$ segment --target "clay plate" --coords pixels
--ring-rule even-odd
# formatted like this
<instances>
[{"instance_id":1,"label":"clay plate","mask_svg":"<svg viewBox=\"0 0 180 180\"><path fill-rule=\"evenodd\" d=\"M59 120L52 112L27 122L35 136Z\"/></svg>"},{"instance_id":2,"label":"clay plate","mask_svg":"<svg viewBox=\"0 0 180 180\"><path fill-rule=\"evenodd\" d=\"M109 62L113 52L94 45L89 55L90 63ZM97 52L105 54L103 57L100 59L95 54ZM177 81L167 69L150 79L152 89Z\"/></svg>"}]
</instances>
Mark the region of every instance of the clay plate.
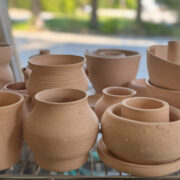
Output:
<instances>
[{"instance_id":1,"label":"clay plate","mask_svg":"<svg viewBox=\"0 0 180 180\"><path fill-rule=\"evenodd\" d=\"M88 96L88 102L92 109L94 109L95 105L97 101L102 95L101 93L99 93L92 95Z\"/></svg>"},{"instance_id":2,"label":"clay plate","mask_svg":"<svg viewBox=\"0 0 180 180\"><path fill-rule=\"evenodd\" d=\"M134 176L149 177L155 177L164 176L175 172L179 170L180 168L180 159L165 164L155 165L143 165L135 164L123 161L118 158L111 153L107 148L102 139L101 139L98 144L98 146L97 150L100 157L103 162L108 166L120 172L123 172L134 175Z\"/></svg>"}]
</instances>

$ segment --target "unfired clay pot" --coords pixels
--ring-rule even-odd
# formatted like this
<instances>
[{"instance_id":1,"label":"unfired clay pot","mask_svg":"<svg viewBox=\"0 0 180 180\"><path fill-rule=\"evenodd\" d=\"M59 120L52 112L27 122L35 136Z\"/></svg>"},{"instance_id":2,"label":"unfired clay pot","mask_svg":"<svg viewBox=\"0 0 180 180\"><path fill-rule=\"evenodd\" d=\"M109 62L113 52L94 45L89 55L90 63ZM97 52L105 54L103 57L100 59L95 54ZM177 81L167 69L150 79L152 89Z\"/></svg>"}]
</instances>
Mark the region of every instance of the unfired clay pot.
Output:
<instances>
[{"instance_id":1,"label":"unfired clay pot","mask_svg":"<svg viewBox=\"0 0 180 180\"><path fill-rule=\"evenodd\" d=\"M6 84L13 81L14 80L12 72L9 66L9 65L11 58L11 57L13 53L13 49L11 45L4 43L0 43L0 89Z\"/></svg>"},{"instance_id":2,"label":"unfired clay pot","mask_svg":"<svg viewBox=\"0 0 180 180\"><path fill-rule=\"evenodd\" d=\"M147 97L148 95L146 83L146 79L134 79L136 80L132 80L129 84L128 82L127 88L128 87L132 89L136 90L137 94L135 95L138 96Z\"/></svg>"},{"instance_id":3,"label":"unfired clay pot","mask_svg":"<svg viewBox=\"0 0 180 180\"><path fill-rule=\"evenodd\" d=\"M164 101L152 98L142 97L135 97L131 98L128 98L122 101L121 112L122 117L129 119L141 121L150 122L168 122L169 120L169 104Z\"/></svg>"},{"instance_id":4,"label":"unfired clay pot","mask_svg":"<svg viewBox=\"0 0 180 180\"><path fill-rule=\"evenodd\" d=\"M95 105L98 100L99 100L102 95L101 93L97 93L99 94L95 94L88 96L88 102L91 108L94 110Z\"/></svg>"},{"instance_id":5,"label":"unfired clay pot","mask_svg":"<svg viewBox=\"0 0 180 180\"><path fill-rule=\"evenodd\" d=\"M153 45L155 46L150 46L147 51L147 63L149 75L150 82L154 85L162 88L174 90L179 90L180 92L180 64L174 63L173 61L169 61L167 56L168 52L168 46L166 45Z\"/></svg>"},{"instance_id":6,"label":"unfired clay pot","mask_svg":"<svg viewBox=\"0 0 180 180\"><path fill-rule=\"evenodd\" d=\"M45 90L38 93L35 96L36 103L30 115L25 122L25 138L27 143L35 156L35 160L39 166L47 170L52 171L67 171L78 168L86 162L88 158L89 151L95 143L98 131L98 120L95 114L91 108L88 104L88 97L86 93L82 90L70 89L48 89L50 90Z\"/></svg>"},{"instance_id":7,"label":"unfired clay pot","mask_svg":"<svg viewBox=\"0 0 180 180\"><path fill-rule=\"evenodd\" d=\"M59 88L74 88L83 90L87 90L88 88L88 80L84 71L83 66L85 62L85 60L83 57L71 55L45 55L41 56L38 56L34 57L28 61L29 65L29 66L32 71L29 81L27 83L27 88L28 94L32 97L38 92L46 89Z\"/></svg>"},{"instance_id":8,"label":"unfired clay pot","mask_svg":"<svg viewBox=\"0 0 180 180\"><path fill-rule=\"evenodd\" d=\"M180 109L180 91L172 90L161 88L151 84L152 83L148 80L146 81L148 93L150 97L157 98L163 100L167 102L171 105Z\"/></svg>"},{"instance_id":9,"label":"unfired clay pot","mask_svg":"<svg viewBox=\"0 0 180 180\"><path fill-rule=\"evenodd\" d=\"M87 70L88 76L94 87L97 93L101 93L104 88L111 86L122 86L128 83L134 79L136 78L136 76L138 69L141 55L137 52L124 50L114 49L101 49L94 51L90 52L86 52L85 54L87 61Z\"/></svg>"},{"instance_id":10,"label":"unfired clay pot","mask_svg":"<svg viewBox=\"0 0 180 180\"><path fill-rule=\"evenodd\" d=\"M3 90L8 91L13 91L18 93L24 96L24 100L23 109L22 114L23 112L23 120L27 118L26 117L30 114L29 113L32 109L32 101L30 97L27 93L26 86L25 82L13 82L15 83L10 83L6 84L3 88Z\"/></svg>"},{"instance_id":11,"label":"unfired clay pot","mask_svg":"<svg viewBox=\"0 0 180 180\"><path fill-rule=\"evenodd\" d=\"M96 102L95 107L95 111L99 119L100 120L102 116L105 111L110 105L118 103L125 99L129 97L135 96L136 95L136 91L128 88L120 87L109 87L104 89L103 90L103 96Z\"/></svg>"},{"instance_id":12,"label":"unfired clay pot","mask_svg":"<svg viewBox=\"0 0 180 180\"><path fill-rule=\"evenodd\" d=\"M22 124L21 113L23 101L23 96L20 94L13 92L0 91L0 147L1 151L0 156L0 170L6 169L9 168L15 164L19 161L21 156L22 142L23 137L22 132Z\"/></svg>"},{"instance_id":13,"label":"unfired clay pot","mask_svg":"<svg viewBox=\"0 0 180 180\"><path fill-rule=\"evenodd\" d=\"M122 160L129 162L147 165L145 164L153 165L158 164L162 164L176 160L180 157L180 135L179 131L180 127L180 110L176 109L177 108L170 107L170 122L158 122L152 123L133 120L122 117L121 112L121 104L115 104L107 109L104 114L101 121L102 128L103 140L106 145L111 152Z\"/></svg>"}]
</instances>

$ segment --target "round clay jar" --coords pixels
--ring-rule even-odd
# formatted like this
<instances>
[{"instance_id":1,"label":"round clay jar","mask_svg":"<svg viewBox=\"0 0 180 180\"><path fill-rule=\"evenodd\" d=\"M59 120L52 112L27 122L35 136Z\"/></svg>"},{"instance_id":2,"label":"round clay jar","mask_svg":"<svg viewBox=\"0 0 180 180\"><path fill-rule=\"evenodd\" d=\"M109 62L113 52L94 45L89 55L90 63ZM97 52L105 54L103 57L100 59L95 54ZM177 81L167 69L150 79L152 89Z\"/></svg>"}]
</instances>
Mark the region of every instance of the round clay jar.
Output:
<instances>
[{"instance_id":1,"label":"round clay jar","mask_svg":"<svg viewBox=\"0 0 180 180\"><path fill-rule=\"evenodd\" d=\"M95 111L99 119L100 120L102 116L105 111L109 106L114 104L119 103L123 100L125 99L136 95L136 91L132 89L121 87L117 87L113 86L115 87L108 87L104 89L103 90L103 96L96 102L95 107Z\"/></svg>"},{"instance_id":2,"label":"round clay jar","mask_svg":"<svg viewBox=\"0 0 180 180\"><path fill-rule=\"evenodd\" d=\"M164 101L152 98L142 97L131 97L133 98L129 98L122 101L122 105L121 109L122 117L139 121L154 122L168 122L169 120L169 104Z\"/></svg>"}]
</instances>

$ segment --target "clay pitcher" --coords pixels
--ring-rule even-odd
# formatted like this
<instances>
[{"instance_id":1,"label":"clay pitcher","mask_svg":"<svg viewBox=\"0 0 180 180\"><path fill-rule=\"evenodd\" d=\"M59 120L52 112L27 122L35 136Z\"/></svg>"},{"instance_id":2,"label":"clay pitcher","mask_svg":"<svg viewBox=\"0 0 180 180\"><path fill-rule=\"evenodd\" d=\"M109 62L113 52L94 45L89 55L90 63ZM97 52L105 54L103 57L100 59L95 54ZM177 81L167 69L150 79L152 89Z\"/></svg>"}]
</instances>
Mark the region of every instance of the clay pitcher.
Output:
<instances>
[{"instance_id":1,"label":"clay pitcher","mask_svg":"<svg viewBox=\"0 0 180 180\"><path fill-rule=\"evenodd\" d=\"M0 156L0 170L3 170L9 168L15 164L19 161L21 156L22 142L23 137L22 132L22 122L21 113L23 101L23 96L20 94L13 92L0 91L0 147L1 151Z\"/></svg>"},{"instance_id":2,"label":"clay pitcher","mask_svg":"<svg viewBox=\"0 0 180 180\"><path fill-rule=\"evenodd\" d=\"M89 151L95 143L98 131L98 120L95 114L91 108L88 104L88 97L86 93L82 90L70 89L63 89L59 88L57 89L50 89L39 92L35 96L36 103L29 117L26 119L24 128L25 132L25 138L27 143L34 154L36 163L42 168L51 171L62 171L60 172L68 171L79 168L81 166L87 161Z\"/></svg>"},{"instance_id":3,"label":"clay pitcher","mask_svg":"<svg viewBox=\"0 0 180 180\"><path fill-rule=\"evenodd\" d=\"M12 71L11 70L9 66L9 65L11 58L11 57L13 53L13 49L11 45L4 43L0 43L0 88L1 88L6 84L13 81L14 80Z\"/></svg>"},{"instance_id":4,"label":"clay pitcher","mask_svg":"<svg viewBox=\"0 0 180 180\"><path fill-rule=\"evenodd\" d=\"M72 88L84 90L86 91L88 88L88 80L83 68L84 62L85 64L85 60L84 58L80 56L68 55L54 55L50 54L52 55L48 55L38 56L34 57L29 60L29 66L32 71L29 81L27 83L27 90L28 94L32 97L38 92L46 89L59 88Z\"/></svg>"}]
</instances>

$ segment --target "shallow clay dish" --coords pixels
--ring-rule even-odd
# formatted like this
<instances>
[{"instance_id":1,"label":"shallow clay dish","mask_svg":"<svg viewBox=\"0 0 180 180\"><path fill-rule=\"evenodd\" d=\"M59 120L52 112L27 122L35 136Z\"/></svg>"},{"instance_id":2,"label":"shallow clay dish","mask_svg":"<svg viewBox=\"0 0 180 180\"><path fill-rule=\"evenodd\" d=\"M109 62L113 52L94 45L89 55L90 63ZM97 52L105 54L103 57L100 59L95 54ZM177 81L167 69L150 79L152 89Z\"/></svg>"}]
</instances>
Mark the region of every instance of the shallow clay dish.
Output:
<instances>
[{"instance_id":1,"label":"shallow clay dish","mask_svg":"<svg viewBox=\"0 0 180 180\"><path fill-rule=\"evenodd\" d=\"M100 93L96 94L88 96L88 102L91 108L94 110L95 105L98 100L102 95L103 94Z\"/></svg>"},{"instance_id":2,"label":"shallow clay dish","mask_svg":"<svg viewBox=\"0 0 180 180\"><path fill-rule=\"evenodd\" d=\"M180 91L165 89L161 88L151 84L152 83L148 80L146 81L148 94L151 97L161 99L167 102L171 105L175 107L180 109Z\"/></svg>"},{"instance_id":3,"label":"shallow clay dish","mask_svg":"<svg viewBox=\"0 0 180 180\"><path fill-rule=\"evenodd\" d=\"M169 163L158 165L145 165L129 163L122 160L121 160L112 154L107 148L102 139L101 139L98 144L98 146L97 150L100 157L103 162L108 166L120 172L123 172L134 175L134 176L149 177L155 177L164 176L175 172L179 170L180 168L180 159L174 161Z\"/></svg>"},{"instance_id":4,"label":"shallow clay dish","mask_svg":"<svg viewBox=\"0 0 180 180\"><path fill-rule=\"evenodd\" d=\"M147 50L147 63L149 75L150 82L154 85L163 88L175 90L180 90L180 64L177 64L171 61L168 61L167 55L168 53L168 46L166 45L153 45L155 46L150 46Z\"/></svg>"}]
</instances>

